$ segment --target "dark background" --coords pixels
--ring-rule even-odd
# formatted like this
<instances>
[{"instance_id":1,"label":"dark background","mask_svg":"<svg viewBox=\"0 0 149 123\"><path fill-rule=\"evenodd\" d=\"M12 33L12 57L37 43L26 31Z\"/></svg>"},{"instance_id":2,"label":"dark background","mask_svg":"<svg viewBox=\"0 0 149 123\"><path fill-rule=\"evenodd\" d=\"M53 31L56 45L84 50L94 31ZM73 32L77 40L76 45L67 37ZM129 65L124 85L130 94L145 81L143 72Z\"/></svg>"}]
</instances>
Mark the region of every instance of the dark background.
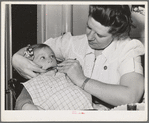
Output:
<instances>
[{"instance_id":1,"label":"dark background","mask_svg":"<svg viewBox=\"0 0 149 123\"><path fill-rule=\"evenodd\" d=\"M12 5L12 55L18 51L20 49L28 45L29 44L36 44L37 42L37 5L22 5L18 4L20 5ZM16 81L13 83L17 84L15 86L15 97L17 98L19 95L23 87L23 85L19 83L27 81L26 79L20 76L14 68L13 69L13 79ZM15 101L14 99L14 103L15 105Z\"/></svg>"},{"instance_id":2,"label":"dark background","mask_svg":"<svg viewBox=\"0 0 149 123\"><path fill-rule=\"evenodd\" d=\"M12 55L18 51L20 49L28 45L29 44L36 44L37 42L37 5L22 5L18 4L20 5L12 5ZM13 68L13 78L17 78L18 81L25 81L24 77L23 79Z\"/></svg>"}]
</instances>

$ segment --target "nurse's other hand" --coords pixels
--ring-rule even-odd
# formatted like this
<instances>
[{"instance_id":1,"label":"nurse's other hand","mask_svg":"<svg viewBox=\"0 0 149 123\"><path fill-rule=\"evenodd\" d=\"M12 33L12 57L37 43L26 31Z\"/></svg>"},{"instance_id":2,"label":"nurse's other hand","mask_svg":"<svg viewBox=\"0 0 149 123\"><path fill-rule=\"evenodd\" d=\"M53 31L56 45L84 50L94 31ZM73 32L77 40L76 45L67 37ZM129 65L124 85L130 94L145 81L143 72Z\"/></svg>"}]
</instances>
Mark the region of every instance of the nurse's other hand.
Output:
<instances>
[{"instance_id":1,"label":"nurse's other hand","mask_svg":"<svg viewBox=\"0 0 149 123\"><path fill-rule=\"evenodd\" d=\"M43 73L47 71L42 69L41 69L39 65L38 67L38 65L34 63L30 60L18 54L14 54L12 60L12 64L13 66L20 75L27 79L30 79L39 75L39 73Z\"/></svg>"},{"instance_id":2,"label":"nurse's other hand","mask_svg":"<svg viewBox=\"0 0 149 123\"><path fill-rule=\"evenodd\" d=\"M80 87L81 87L83 83L86 78L84 74L81 66L78 60L77 60L70 59L66 60L63 62L57 65L59 66L57 68L59 72L67 74L70 79L71 79L73 83Z\"/></svg>"}]
</instances>

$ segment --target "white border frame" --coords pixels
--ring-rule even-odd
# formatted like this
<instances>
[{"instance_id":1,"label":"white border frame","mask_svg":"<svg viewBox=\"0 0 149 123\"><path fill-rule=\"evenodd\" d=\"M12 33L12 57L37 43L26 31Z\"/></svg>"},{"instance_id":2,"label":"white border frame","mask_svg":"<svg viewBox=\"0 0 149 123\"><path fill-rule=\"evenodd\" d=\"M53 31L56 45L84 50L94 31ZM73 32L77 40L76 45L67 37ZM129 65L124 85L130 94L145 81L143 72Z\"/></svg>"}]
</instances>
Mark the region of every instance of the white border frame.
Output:
<instances>
[{"instance_id":1,"label":"white border frame","mask_svg":"<svg viewBox=\"0 0 149 123\"><path fill-rule=\"evenodd\" d=\"M2 66L1 73L1 93L1 117L2 121L147 121L147 113L148 105L146 102L146 106L145 111L138 111L134 112L128 111L75 111L75 114L74 111L11 111L7 110L7 112L4 108L4 94L5 96L4 89L5 72L4 65L4 58L5 60L4 51L5 51L4 46L5 37L4 36L5 28L4 24L5 12L5 5L8 4L48 4L52 5L57 4L77 4L77 5L81 4L115 4L113 5L120 4L136 4L134 5L141 4L145 4L145 30L145 47L146 51L145 56L145 65L147 69L148 67L148 29L147 31L148 25L147 21L148 17L148 6L147 2L141 1L142 2L132 1L125 1L127 2L122 1L120 2L108 1L102 2L104 1L96 2L98 1L92 2L87 2L83 1L83 3L81 1L77 2L70 2L60 1L52 2L42 1L44 2L36 1L32 1L28 2L1 2L1 68ZM145 87L146 93L145 97L147 98L145 100L147 103L148 99L147 100L148 92L148 77L148 72L146 68L145 70L145 78L146 76L145 83Z\"/></svg>"}]
</instances>

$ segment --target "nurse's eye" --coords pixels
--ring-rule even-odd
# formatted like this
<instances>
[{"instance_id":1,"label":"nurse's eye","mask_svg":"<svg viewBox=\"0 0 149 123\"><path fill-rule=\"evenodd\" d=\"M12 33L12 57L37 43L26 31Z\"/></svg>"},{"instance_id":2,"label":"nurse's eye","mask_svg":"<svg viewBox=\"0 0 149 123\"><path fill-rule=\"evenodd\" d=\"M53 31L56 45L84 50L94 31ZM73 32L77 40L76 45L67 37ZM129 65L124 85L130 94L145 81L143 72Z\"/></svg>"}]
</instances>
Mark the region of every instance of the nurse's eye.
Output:
<instances>
[{"instance_id":1,"label":"nurse's eye","mask_svg":"<svg viewBox=\"0 0 149 123\"><path fill-rule=\"evenodd\" d=\"M42 60L46 58L43 56L39 58Z\"/></svg>"},{"instance_id":2,"label":"nurse's eye","mask_svg":"<svg viewBox=\"0 0 149 123\"><path fill-rule=\"evenodd\" d=\"M106 37L99 34L96 33L97 36L101 38Z\"/></svg>"}]
</instances>

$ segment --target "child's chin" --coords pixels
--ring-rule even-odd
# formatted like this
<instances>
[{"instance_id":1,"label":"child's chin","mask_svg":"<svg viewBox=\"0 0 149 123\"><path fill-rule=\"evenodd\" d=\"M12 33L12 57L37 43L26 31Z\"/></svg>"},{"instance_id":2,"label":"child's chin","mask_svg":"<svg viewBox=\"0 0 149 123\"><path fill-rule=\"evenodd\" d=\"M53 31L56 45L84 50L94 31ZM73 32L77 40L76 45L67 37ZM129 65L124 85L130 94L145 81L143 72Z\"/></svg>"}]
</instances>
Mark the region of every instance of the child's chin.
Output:
<instances>
[{"instance_id":1,"label":"child's chin","mask_svg":"<svg viewBox=\"0 0 149 123\"><path fill-rule=\"evenodd\" d=\"M46 70L51 68L52 67L54 66L48 66L50 67L46 67L42 69L46 69Z\"/></svg>"},{"instance_id":2,"label":"child's chin","mask_svg":"<svg viewBox=\"0 0 149 123\"><path fill-rule=\"evenodd\" d=\"M51 65L53 66L48 66L42 67L42 69L46 69L46 70L52 67L58 66L56 65Z\"/></svg>"},{"instance_id":3,"label":"child's chin","mask_svg":"<svg viewBox=\"0 0 149 123\"><path fill-rule=\"evenodd\" d=\"M45 66L47 67L42 67L42 69L48 69L52 66Z\"/></svg>"}]
</instances>

